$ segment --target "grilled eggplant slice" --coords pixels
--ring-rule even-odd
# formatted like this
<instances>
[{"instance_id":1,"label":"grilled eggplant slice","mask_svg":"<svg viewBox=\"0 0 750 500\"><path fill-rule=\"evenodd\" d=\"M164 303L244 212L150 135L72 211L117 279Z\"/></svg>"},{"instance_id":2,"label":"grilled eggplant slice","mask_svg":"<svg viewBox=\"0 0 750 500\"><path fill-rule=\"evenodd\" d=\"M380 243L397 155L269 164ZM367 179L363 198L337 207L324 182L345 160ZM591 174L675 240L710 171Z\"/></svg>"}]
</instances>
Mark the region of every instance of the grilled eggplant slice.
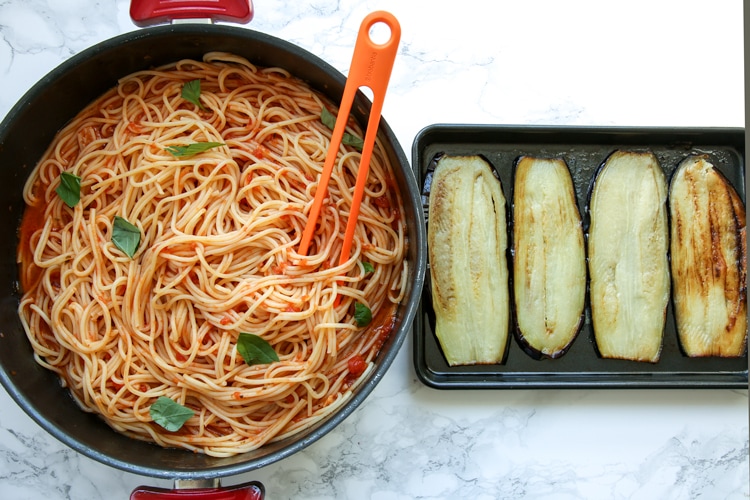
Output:
<instances>
[{"instance_id":1,"label":"grilled eggplant slice","mask_svg":"<svg viewBox=\"0 0 750 500\"><path fill-rule=\"evenodd\" d=\"M586 266L584 240L580 214L577 206L575 190L567 164L561 159L523 157L516 163L513 196L513 284L517 339L527 352L536 358L557 358L563 355L573 342L582 324L586 290Z\"/></svg>"},{"instance_id":2,"label":"grilled eggplant slice","mask_svg":"<svg viewBox=\"0 0 750 500\"><path fill-rule=\"evenodd\" d=\"M738 194L725 177L719 172L705 155L689 156L681 162L670 183L669 204L671 219L671 261L674 311L680 344L687 357L740 357L745 353L747 337L746 245L745 238L746 219L745 208Z\"/></svg>"},{"instance_id":3,"label":"grilled eggplant slice","mask_svg":"<svg viewBox=\"0 0 750 500\"><path fill-rule=\"evenodd\" d=\"M436 320L435 332L449 365L494 364L504 362L509 332L509 275L507 263L507 228L505 200L500 182L493 174L489 164L480 156L445 156L438 160L431 183L428 220L428 245L430 264L432 299Z\"/></svg>"},{"instance_id":4,"label":"grilled eggplant slice","mask_svg":"<svg viewBox=\"0 0 750 500\"><path fill-rule=\"evenodd\" d=\"M669 238L666 202L667 197L665 176L654 154L647 152L614 151L606 160L596 176L589 204L590 224L588 238L588 250L590 281L590 302L595 340L601 357L642 361L656 363L660 357L667 306L670 295L670 281L668 255Z\"/></svg>"}]
</instances>

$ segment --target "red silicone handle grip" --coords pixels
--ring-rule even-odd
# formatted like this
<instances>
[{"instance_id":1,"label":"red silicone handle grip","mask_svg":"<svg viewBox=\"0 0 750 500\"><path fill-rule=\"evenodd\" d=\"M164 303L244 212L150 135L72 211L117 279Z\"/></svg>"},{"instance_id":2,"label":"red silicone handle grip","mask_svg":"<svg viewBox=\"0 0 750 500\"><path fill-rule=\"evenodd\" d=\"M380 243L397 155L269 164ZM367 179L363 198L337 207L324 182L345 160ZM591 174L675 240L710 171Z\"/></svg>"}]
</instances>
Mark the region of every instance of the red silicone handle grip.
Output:
<instances>
[{"instance_id":1,"label":"red silicone handle grip","mask_svg":"<svg viewBox=\"0 0 750 500\"><path fill-rule=\"evenodd\" d=\"M210 19L214 21L226 21L244 23L249 23L253 16L253 9L252 0L131 0L130 9L130 15L135 24L139 26L145 26L164 23L177 19Z\"/></svg>"},{"instance_id":2,"label":"red silicone handle grip","mask_svg":"<svg viewBox=\"0 0 750 500\"><path fill-rule=\"evenodd\" d=\"M233 486L211 488L189 489L166 489L143 486L138 487L131 493L130 500L263 500L265 491L263 485L256 481Z\"/></svg>"}]
</instances>

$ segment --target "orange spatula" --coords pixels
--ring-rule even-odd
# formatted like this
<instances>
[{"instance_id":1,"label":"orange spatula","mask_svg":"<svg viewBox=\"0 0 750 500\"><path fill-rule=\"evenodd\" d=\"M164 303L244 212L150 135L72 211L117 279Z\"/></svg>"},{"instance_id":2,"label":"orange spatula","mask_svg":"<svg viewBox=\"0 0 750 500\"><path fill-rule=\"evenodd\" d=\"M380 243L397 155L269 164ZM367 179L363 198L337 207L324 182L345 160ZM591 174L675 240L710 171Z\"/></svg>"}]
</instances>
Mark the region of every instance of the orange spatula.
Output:
<instances>
[{"instance_id":1,"label":"orange spatula","mask_svg":"<svg viewBox=\"0 0 750 500\"><path fill-rule=\"evenodd\" d=\"M360 87L368 87L372 92L373 98L362 150L361 159L340 257L339 266L347 261L349 257L356 224L369 170L369 165L380 119L383 102L399 42L401 32L399 23L393 15L384 11L377 11L368 15L361 24L340 106L323 170L299 247L299 255L306 255L316 227L323 201L327 193L327 188L356 92ZM384 23L390 30L390 37L385 43L376 43L372 40L370 32L376 23Z\"/></svg>"}]
</instances>

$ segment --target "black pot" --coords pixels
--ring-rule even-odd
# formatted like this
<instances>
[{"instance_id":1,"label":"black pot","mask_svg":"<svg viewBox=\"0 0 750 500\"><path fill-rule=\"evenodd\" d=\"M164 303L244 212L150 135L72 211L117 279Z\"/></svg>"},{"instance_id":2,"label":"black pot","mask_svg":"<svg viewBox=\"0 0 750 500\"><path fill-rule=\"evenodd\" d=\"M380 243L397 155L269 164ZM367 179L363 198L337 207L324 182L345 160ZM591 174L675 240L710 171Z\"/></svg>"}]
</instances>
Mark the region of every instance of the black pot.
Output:
<instances>
[{"instance_id":1,"label":"black pot","mask_svg":"<svg viewBox=\"0 0 750 500\"><path fill-rule=\"evenodd\" d=\"M0 125L0 194L6 214L1 221L5 236L0 244L0 381L13 398L39 425L68 446L93 459L125 471L144 475L178 480L209 479L246 472L271 464L308 446L335 427L359 406L385 374L411 328L423 284L426 265L426 235L419 188L402 149L385 120L380 122L379 139L386 147L404 202L408 236L409 290L397 313L397 325L376 359L376 367L348 402L337 412L315 427L285 440L263 446L258 450L227 458L217 458L176 449L166 449L130 438L115 432L98 417L81 411L53 373L39 366L35 361L17 313L19 301L19 279L16 261L17 231L24 208L22 191L25 181L58 130L87 105L116 84L118 79L133 72L187 58L198 58L209 51L224 51L241 55L257 65L283 67L329 97L335 103L340 102L345 82L345 76L322 60L297 46L268 35L237 27L199 24L181 24L148 28L109 39L74 56L49 73L23 96ZM364 95L358 94L351 115L365 125L370 103Z\"/></svg>"}]
</instances>

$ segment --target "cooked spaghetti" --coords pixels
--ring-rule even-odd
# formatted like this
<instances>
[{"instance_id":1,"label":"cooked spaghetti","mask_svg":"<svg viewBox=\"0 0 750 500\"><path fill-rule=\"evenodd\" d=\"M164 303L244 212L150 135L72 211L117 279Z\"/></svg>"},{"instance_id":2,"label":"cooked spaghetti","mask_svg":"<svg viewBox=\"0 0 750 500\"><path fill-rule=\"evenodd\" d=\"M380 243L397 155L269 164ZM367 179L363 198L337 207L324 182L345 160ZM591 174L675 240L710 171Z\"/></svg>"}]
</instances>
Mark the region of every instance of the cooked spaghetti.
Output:
<instances>
[{"instance_id":1,"label":"cooked spaghetti","mask_svg":"<svg viewBox=\"0 0 750 500\"><path fill-rule=\"evenodd\" d=\"M241 453L306 429L341 407L367 372L394 324L395 307L404 297L406 276L405 237L402 204L384 148L377 141L349 261L339 267L339 255L360 157L358 150L342 145L316 232L306 257L297 251L327 152L331 132L320 120L323 107L335 114L332 103L280 68L258 68L238 56L213 52L200 61L189 60L127 76L62 129L28 179L24 193L27 206L21 226L18 255L23 293L18 311L39 364L58 373L82 409L100 414L111 427L132 437L221 457ZM163 395L195 412L178 430L171 432L154 422L149 409ZM280 361L249 365L237 351L239 333L255 334L272 347ZM132 224L141 238L132 258L112 241L116 216ZM63 171L80 178L80 201L70 208L58 193ZM218 144L190 156L170 153L170 149L201 143ZM360 327L354 314L357 303L372 311L373 322ZM184 85L198 79L201 86L197 102L181 96ZM362 131L351 121L347 132L362 137Z\"/></svg>"}]
</instances>

